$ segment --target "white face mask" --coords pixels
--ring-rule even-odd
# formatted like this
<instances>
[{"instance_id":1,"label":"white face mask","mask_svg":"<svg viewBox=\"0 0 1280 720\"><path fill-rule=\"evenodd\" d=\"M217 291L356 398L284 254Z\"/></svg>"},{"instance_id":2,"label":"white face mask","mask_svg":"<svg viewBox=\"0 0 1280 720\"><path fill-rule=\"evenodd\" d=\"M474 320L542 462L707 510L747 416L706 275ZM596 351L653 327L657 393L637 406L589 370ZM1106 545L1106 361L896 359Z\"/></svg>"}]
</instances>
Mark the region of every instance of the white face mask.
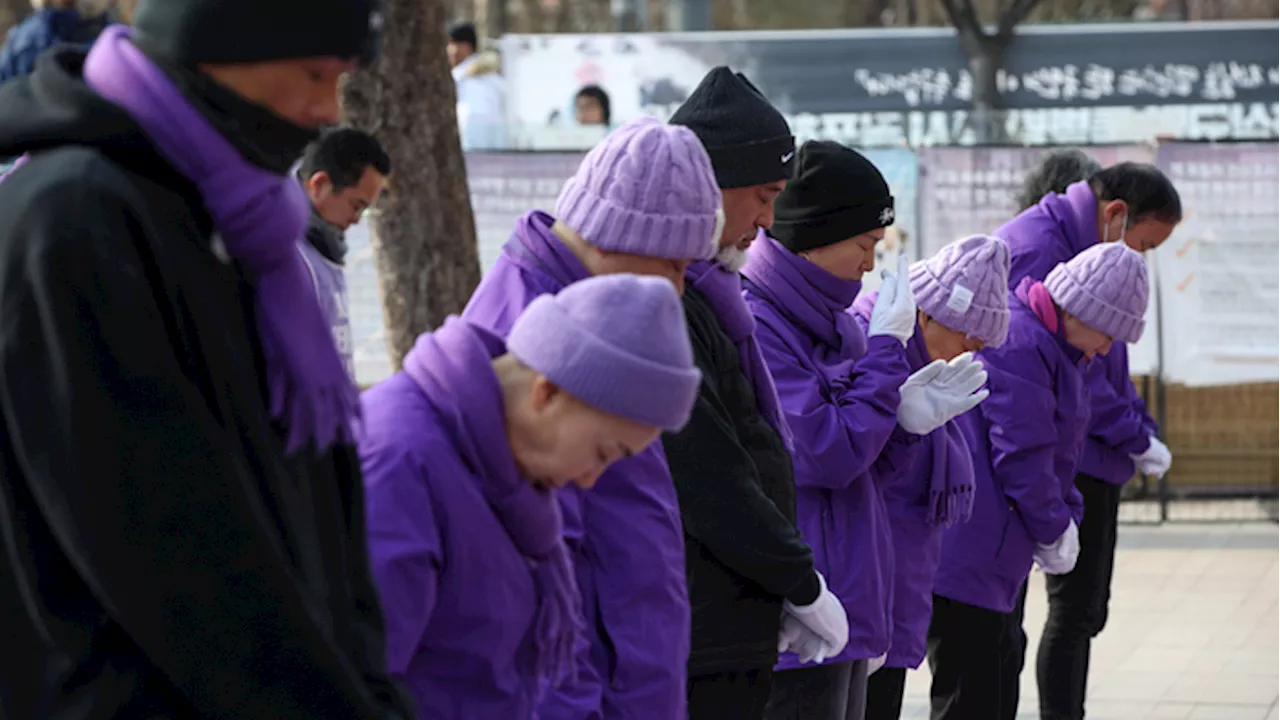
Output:
<instances>
[{"instance_id":1,"label":"white face mask","mask_svg":"<svg viewBox=\"0 0 1280 720\"><path fill-rule=\"evenodd\" d=\"M1122 219L1122 228L1117 242L1123 243L1127 229L1128 215L1127 211ZM1104 225L1104 229L1102 241L1104 243L1108 242L1109 238L1109 225Z\"/></svg>"}]
</instances>

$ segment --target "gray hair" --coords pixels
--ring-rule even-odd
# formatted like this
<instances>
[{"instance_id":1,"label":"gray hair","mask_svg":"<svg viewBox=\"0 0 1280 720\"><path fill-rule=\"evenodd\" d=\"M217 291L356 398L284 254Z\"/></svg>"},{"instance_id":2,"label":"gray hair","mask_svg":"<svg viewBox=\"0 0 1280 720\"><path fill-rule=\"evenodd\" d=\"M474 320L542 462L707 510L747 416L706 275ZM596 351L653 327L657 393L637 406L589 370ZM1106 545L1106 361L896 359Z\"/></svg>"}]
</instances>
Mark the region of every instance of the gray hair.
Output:
<instances>
[{"instance_id":1,"label":"gray hair","mask_svg":"<svg viewBox=\"0 0 1280 720\"><path fill-rule=\"evenodd\" d=\"M1024 179L1022 185L1015 198L1019 212L1033 206L1048 193L1063 193L1069 185L1088 179L1095 173L1102 169L1101 165L1081 150L1074 148L1051 151Z\"/></svg>"}]
</instances>

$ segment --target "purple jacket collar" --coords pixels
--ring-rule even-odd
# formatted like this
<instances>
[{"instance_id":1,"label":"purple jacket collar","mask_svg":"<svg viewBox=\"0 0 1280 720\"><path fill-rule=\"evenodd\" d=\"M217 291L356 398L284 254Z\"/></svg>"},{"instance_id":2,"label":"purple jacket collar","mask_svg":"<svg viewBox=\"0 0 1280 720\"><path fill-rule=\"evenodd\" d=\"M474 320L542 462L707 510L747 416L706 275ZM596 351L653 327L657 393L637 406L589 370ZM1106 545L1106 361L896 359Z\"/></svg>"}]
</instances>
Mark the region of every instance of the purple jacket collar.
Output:
<instances>
[{"instance_id":1,"label":"purple jacket collar","mask_svg":"<svg viewBox=\"0 0 1280 720\"><path fill-rule=\"evenodd\" d=\"M1067 341L1061 311L1049 298L1043 284L1027 276L1019 283L1010 299L1011 309L1029 312L1054 336L1065 355L1075 366L1080 367L1085 363L1084 354Z\"/></svg>"},{"instance_id":2,"label":"purple jacket collar","mask_svg":"<svg viewBox=\"0 0 1280 720\"><path fill-rule=\"evenodd\" d=\"M517 220L514 230L503 249L504 254L515 264L536 277L539 285L557 290L591 276L578 257L550 230L556 219L544 212L535 210L528 212Z\"/></svg>"},{"instance_id":3,"label":"purple jacket collar","mask_svg":"<svg viewBox=\"0 0 1280 720\"><path fill-rule=\"evenodd\" d=\"M856 358L866 353L866 338L847 311L860 291L862 282L841 279L781 246L776 240L766 235L751 251L751 259L743 270L743 276L757 295L770 300L784 317L828 347Z\"/></svg>"},{"instance_id":4,"label":"purple jacket collar","mask_svg":"<svg viewBox=\"0 0 1280 720\"><path fill-rule=\"evenodd\" d=\"M1100 242L1097 216L1098 202L1087 181L1081 181L1068 186L1064 194L1051 193L1043 198L1036 207L1055 222L1062 230L1069 244L1072 256Z\"/></svg>"}]
</instances>

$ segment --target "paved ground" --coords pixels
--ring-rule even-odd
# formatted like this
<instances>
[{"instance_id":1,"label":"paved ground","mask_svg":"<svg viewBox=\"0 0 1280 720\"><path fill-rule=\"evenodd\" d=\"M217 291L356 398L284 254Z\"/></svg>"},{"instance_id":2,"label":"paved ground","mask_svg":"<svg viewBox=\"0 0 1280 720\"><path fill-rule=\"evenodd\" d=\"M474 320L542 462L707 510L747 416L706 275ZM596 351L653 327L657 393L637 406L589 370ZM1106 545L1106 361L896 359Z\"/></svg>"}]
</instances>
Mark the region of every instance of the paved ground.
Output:
<instances>
[{"instance_id":1,"label":"paved ground","mask_svg":"<svg viewBox=\"0 0 1280 720\"><path fill-rule=\"evenodd\" d=\"M1278 568L1280 537L1274 523L1236 525L1167 525L1156 527L1122 526L1109 624L1094 645L1087 712L1091 720L1280 720L1277 702L1280 683L1280 572ZM1019 720L1038 720L1033 656L1046 609L1041 575L1036 574L1028 600L1026 624L1032 654L1022 678L1022 697ZM928 717L928 665L909 675L903 720L922 720Z\"/></svg>"}]
</instances>

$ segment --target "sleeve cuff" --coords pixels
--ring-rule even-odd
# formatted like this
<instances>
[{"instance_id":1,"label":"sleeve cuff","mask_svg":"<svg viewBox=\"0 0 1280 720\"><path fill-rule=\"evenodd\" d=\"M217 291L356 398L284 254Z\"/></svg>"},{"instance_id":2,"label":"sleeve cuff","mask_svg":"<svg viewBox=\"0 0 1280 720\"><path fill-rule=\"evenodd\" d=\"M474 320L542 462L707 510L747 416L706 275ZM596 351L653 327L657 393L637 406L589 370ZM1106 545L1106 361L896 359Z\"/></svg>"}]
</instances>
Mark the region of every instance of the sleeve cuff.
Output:
<instances>
[{"instance_id":1,"label":"sleeve cuff","mask_svg":"<svg viewBox=\"0 0 1280 720\"><path fill-rule=\"evenodd\" d=\"M786 598L792 605L799 606L805 606L816 602L821 591L821 586L816 572L810 572L804 580L787 594Z\"/></svg>"}]
</instances>

